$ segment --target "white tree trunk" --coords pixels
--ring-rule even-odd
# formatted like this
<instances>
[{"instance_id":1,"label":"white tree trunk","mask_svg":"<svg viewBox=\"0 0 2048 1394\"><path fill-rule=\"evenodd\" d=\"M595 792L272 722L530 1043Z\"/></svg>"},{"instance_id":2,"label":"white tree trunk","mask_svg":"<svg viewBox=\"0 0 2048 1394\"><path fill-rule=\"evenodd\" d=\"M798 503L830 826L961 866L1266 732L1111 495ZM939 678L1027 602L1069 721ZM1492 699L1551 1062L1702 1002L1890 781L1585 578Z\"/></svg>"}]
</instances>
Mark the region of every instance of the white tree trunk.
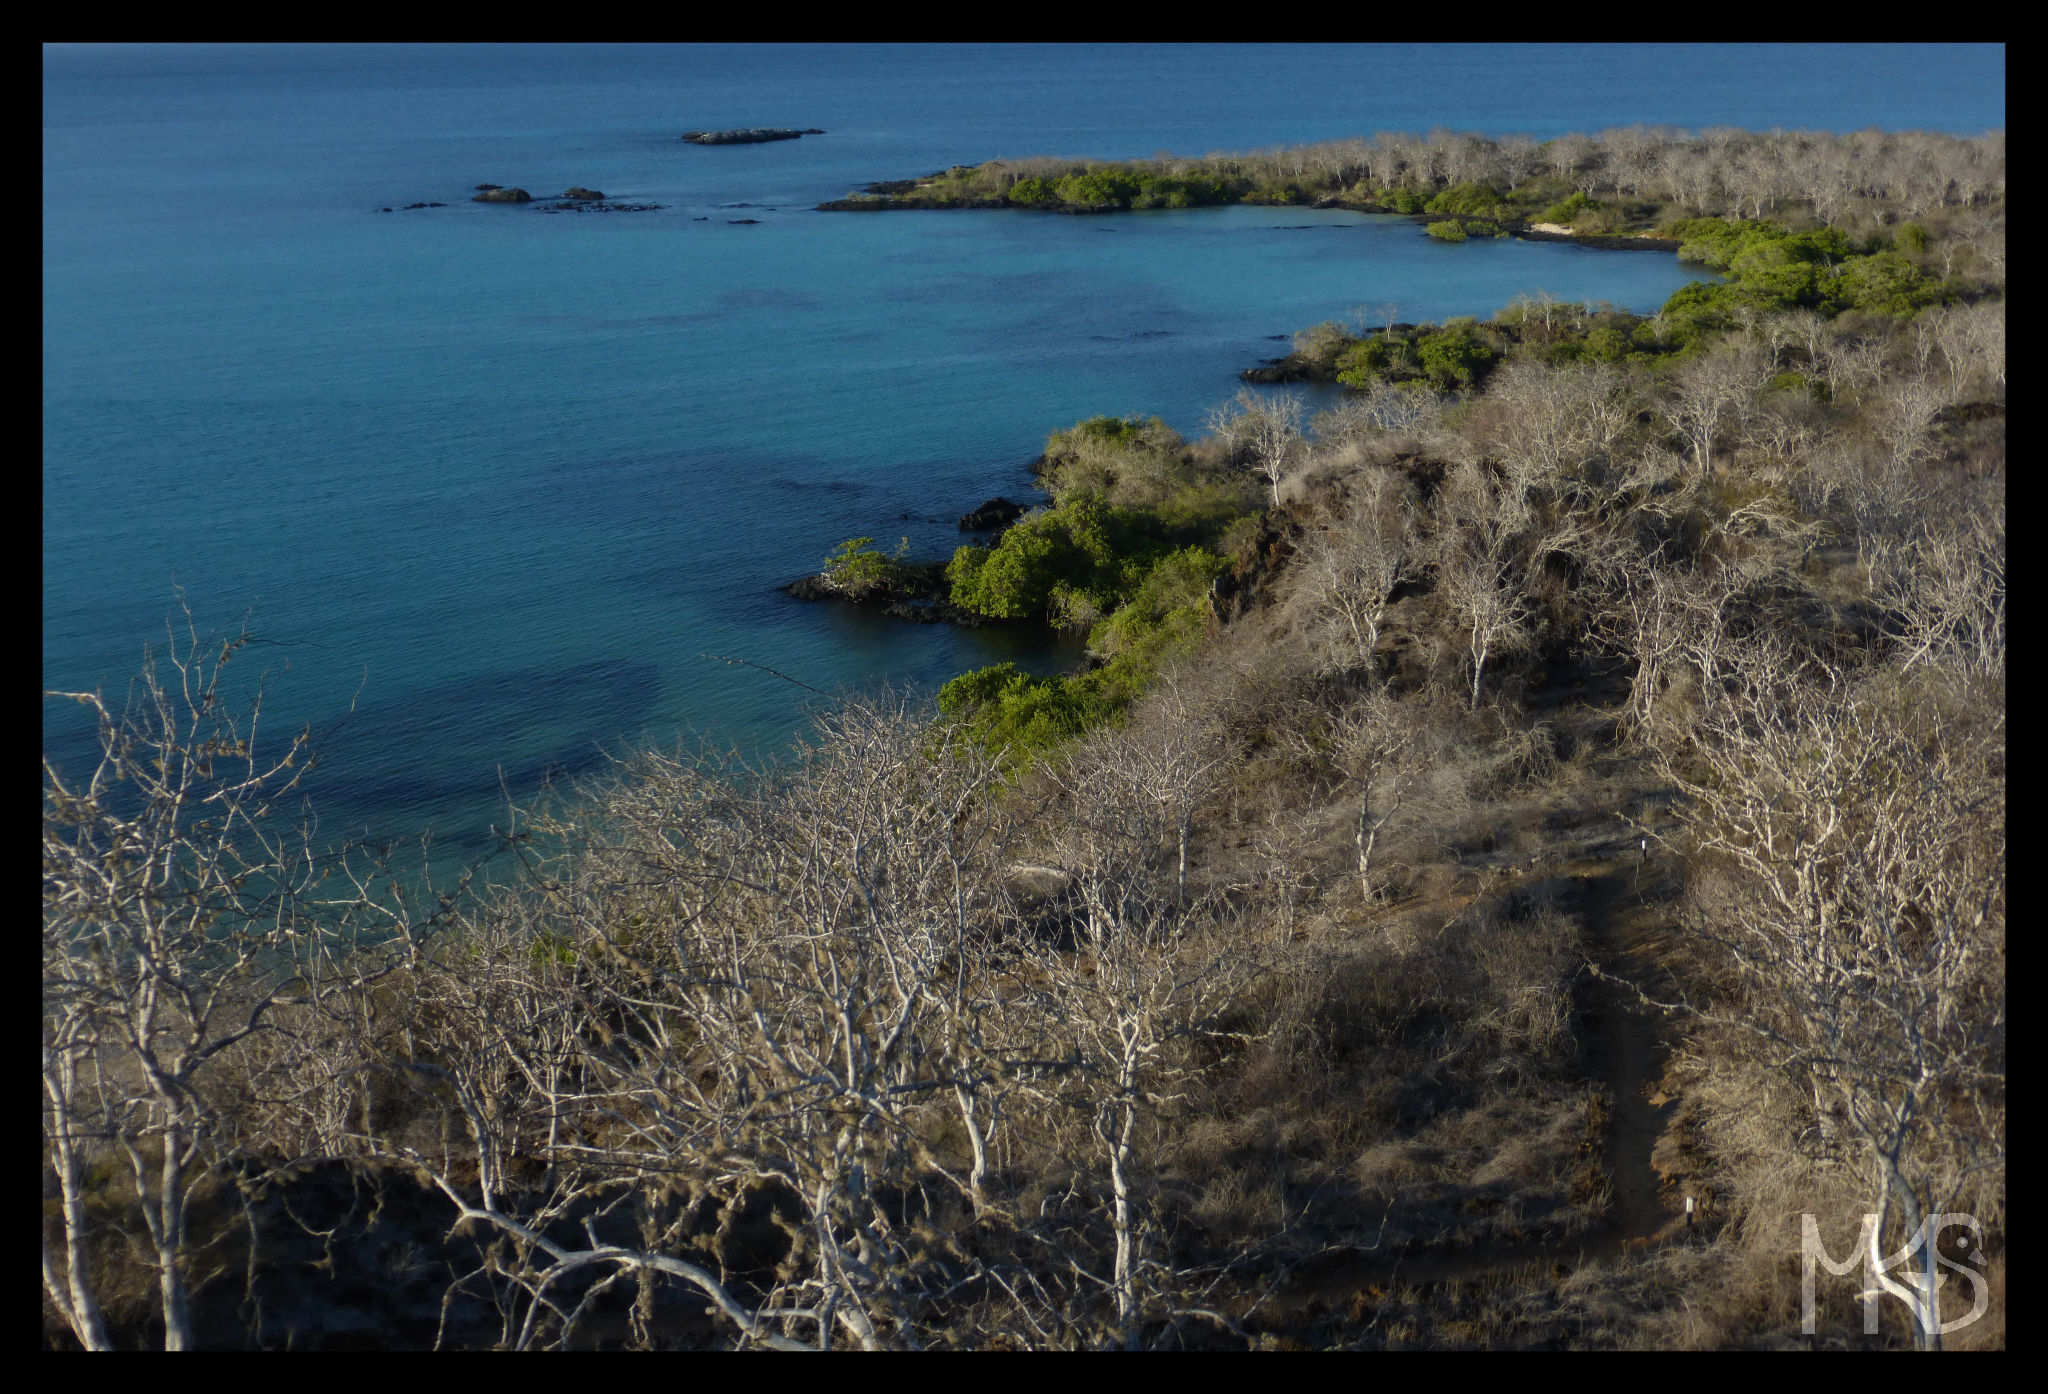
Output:
<instances>
[{"instance_id":1,"label":"white tree trunk","mask_svg":"<svg viewBox=\"0 0 2048 1394\"><path fill-rule=\"evenodd\" d=\"M82 1345L90 1352L113 1349L89 1279L88 1215L84 1197L83 1167L68 1111L53 1099L47 1109L65 1233L67 1274L60 1283L45 1245L42 1266L45 1289ZM69 1096L75 1073L68 1059L58 1066L62 1081L54 1086L46 1072L45 1087Z\"/></svg>"}]
</instances>

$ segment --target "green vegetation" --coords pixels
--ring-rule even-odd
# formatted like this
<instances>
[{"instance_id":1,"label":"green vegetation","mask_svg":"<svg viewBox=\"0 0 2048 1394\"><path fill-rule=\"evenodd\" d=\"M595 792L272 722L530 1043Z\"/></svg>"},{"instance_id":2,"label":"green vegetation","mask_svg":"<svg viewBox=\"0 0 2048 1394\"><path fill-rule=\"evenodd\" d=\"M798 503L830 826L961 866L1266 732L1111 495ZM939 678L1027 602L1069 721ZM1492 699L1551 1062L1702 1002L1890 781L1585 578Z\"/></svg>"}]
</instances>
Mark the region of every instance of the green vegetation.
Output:
<instances>
[{"instance_id":1,"label":"green vegetation","mask_svg":"<svg viewBox=\"0 0 2048 1394\"><path fill-rule=\"evenodd\" d=\"M1959 277L1939 278L1902 248L1922 243L1911 233L1856 241L1836 227L1797 229L1778 222L1719 218L1673 220L1658 229L1686 259L1722 273L1719 281L1696 281L1675 291L1655 316L1638 316L1603 306L1563 304L1546 298L1521 300L1485 324L1400 326L1359 337L1331 322L1297 335L1297 354L1310 376L1364 390L1382 382L1450 392L1480 387L1494 367L1509 356L1534 357L1551 364L1578 361L1647 364L1684 358L1755 315L1808 311L1821 317L1876 316L1900 323L1942 306L1968 302L1983 294L1982 284ZM1430 223L1430 235L1457 241L1484 224Z\"/></svg>"},{"instance_id":2,"label":"green vegetation","mask_svg":"<svg viewBox=\"0 0 2048 1394\"><path fill-rule=\"evenodd\" d=\"M1007 663L962 674L942 687L938 701L941 716L957 721L986 748L1002 752L1009 767L1023 768L1092 728L1117 721L1157 674L1194 651L1210 625L1209 586L1229 567L1226 559L1198 546L1169 553L1148 568L1130 596L1090 627L1088 645L1096 664L1072 675L1033 678Z\"/></svg>"},{"instance_id":3,"label":"green vegetation","mask_svg":"<svg viewBox=\"0 0 2048 1394\"><path fill-rule=\"evenodd\" d=\"M1565 225L1574 225L1582 219L1589 221L1603 209L1603 205L1583 192L1575 191L1570 195L1545 209L1538 215L1535 221Z\"/></svg>"},{"instance_id":4,"label":"green vegetation","mask_svg":"<svg viewBox=\"0 0 2048 1394\"><path fill-rule=\"evenodd\" d=\"M850 599L860 600L901 587L910 574L906 562L909 548L908 537L901 539L892 556L874 550L872 537L856 537L843 542L824 563L821 577L830 588Z\"/></svg>"},{"instance_id":5,"label":"green vegetation","mask_svg":"<svg viewBox=\"0 0 2048 1394\"><path fill-rule=\"evenodd\" d=\"M1507 340L1496 330L1482 327L1472 320L1459 320L1440 328L1432 325L1405 326L1348 344L1334 355L1334 379L1349 386L1363 388L1380 381L1426 385L1440 392L1476 386L1499 358Z\"/></svg>"},{"instance_id":6,"label":"green vegetation","mask_svg":"<svg viewBox=\"0 0 2048 1394\"><path fill-rule=\"evenodd\" d=\"M1429 213L1465 215L1475 217L1513 217L1515 210L1499 190L1484 184L1468 183L1447 188L1427 201L1423 209Z\"/></svg>"},{"instance_id":7,"label":"green vegetation","mask_svg":"<svg viewBox=\"0 0 2048 1394\"><path fill-rule=\"evenodd\" d=\"M1033 679L1007 664L963 675L946 685L940 696L941 712L964 723L986 744L1025 764L1072 735L1116 718L1156 671L1191 649L1207 627L1209 586L1226 569L1235 534L1257 511L1257 489L1236 453L1214 442L1193 448L1156 419L1096 417L1050 436L1041 470L1054 504L1015 523L993 546L963 545L947 568L951 603L972 613L1008 620L1033 619L1088 632L1093 665L1076 675Z\"/></svg>"},{"instance_id":8,"label":"green vegetation","mask_svg":"<svg viewBox=\"0 0 2048 1394\"><path fill-rule=\"evenodd\" d=\"M1957 292L1930 278L1903 250L1852 241L1839 229L1826 227L1797 232L1781 224L1713 218L1684 220L1671 225L1666 233L1682 240L1680 256L1726 272L1727 282L1719 287L1685 287L1666 309L1693 318L1712 317L1724 323L1727 311L1736 304L1767 312L1807 308L1829 316L1851 311L1902 317L1954 298ZM1899 238L1900 245L1926 247L1925 233Z\"/></svg>"}]
</instances>

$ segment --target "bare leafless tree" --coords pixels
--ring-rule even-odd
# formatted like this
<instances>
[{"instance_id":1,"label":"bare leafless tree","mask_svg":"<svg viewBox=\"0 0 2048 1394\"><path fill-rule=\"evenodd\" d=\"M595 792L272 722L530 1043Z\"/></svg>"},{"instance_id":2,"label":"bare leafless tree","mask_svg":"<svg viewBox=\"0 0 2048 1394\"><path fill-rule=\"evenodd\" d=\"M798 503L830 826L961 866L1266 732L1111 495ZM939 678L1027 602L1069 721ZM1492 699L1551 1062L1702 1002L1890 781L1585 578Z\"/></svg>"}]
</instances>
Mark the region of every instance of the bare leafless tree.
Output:
<instances>
[{"instance_id":1,"label":"bare leafless tree","mask_svg":"<svg viewBox=\"0 0 2048 1394\"><path fill-rule=\"evenodd\" d=\"M1157 1174L1147 1144L1150 1131L1202 1072L1197 1042L1245 1042L1253 1037L1229 1022L1227 1010L1258 959L1244 935L1205 916L1188 916L1152 887L1141 856L1147 813L1135 790L1098 777L1099 764L1085 753L1061 775L1066 793L1047 852L1068 874L1079 911L1079 936L1072 952L1048 943L1037 951L1032 977L1059 1039L1070 1044L1076 1068L1061 1079L1061 1094L1087 1132L1107 1186L1112 1247L1108 1274L1097 1277L1113 1299L1112 1340L1135 1349L1145 1321L1188 1315L1191 1283L1158 1253L1159 1226L1151 1208Z\"/></svg>"},{"instance_id":2,"label":"bare leafless tree","mask_svg":"<svg viewBox=\"0 0 2048 1394\"><path fill-rule=\"evenodd\" d=\"M1310 618L1311 641L1326 668L1361 668L1371 675L1382 624L1397 587L1416 569L1413 510L1408 482L1387 470L1368 469L1360 476L1344 511L1310 544L1300 585Z\"/></svg>"},{"instance_id":3,"label":"bare leafless tree","mask_svg":"<svg viewBox=\"0 0 2048 1394\"><path fill-rule=\"evenodd\" d=\"M793 768L770 777L697 759L646 756L612 793L541 828L570 851L536 868L537 886L479 919L469 938L504 945L493 974L465 966L439 1019L454 1036L389 1068L434 1081L466 1118L475 1156L459 1169L414 1147L376 1144L426 1171L463 1216L516 1240L521 1260L506 1272L529 1298L520 1343L541 1333L540 1313L571 1325L559 1295L590 1271L669 1275L695 1287L753 1344L825 1346L840 1338L866 1348L921 1345L943 1240L895 1208L905 1192L939 1184L982 1210L1001 1078L982 1012L992 990L983 940L999 928L990 758L895 704L845 703L821 717L820 735ZM722 1197L770 1193L791 1211L781 1275L759 1299L745 1299L708 1268L592 1232L569 1244L561 1226L619 1188L655 1195L680 1183ZM964 1160L933 1144L940 1109L969 1140ZM571 1030L514 1030L552 1001ZM546 1167L539 1181L513 1165L523 1155ZM531 1101L516 1116L497 1108L502 1095ZM466 1001L495 981L492 1000Z\"/></svg>"},{"instance_id":4,"label":"bare leafless tree","mask_svg":"<svg viewBox=\"0 0 2048 1394\"><path fill-rule=\"evenodd\" d=\"M1466 633L1472 668L1470 707L1476 709L1489 660L1524 648L1534 636L1520 567L1523 545L1533 520L1528 501L1509 480L1495 479L1483 465L1460 466L1447 475L1438 497L1439 547L1436 562L1439 585Z\"/></svg>"},{"instance_id":5,"label":"bare leafless tree","mask_svg":"<svg viewBox=\"0 0 2048 1394\"><path fill-rule=\"evenodd\" d=\"M1721 666L1726 678L1688 732L1667 747L1665 768L1686 797L1680 811L1707 874L1696 895L1695 931L1724 956L1741 996L1706 1015L1813 1096L1815 1112L1854 1144L1858 1175L1882 1217L1868 1237L1876 1270L1888 1266L1877 1229L1912 1237L1924 1219L1954 1209L1960 1199L2002 1193L2004 1096L2004 732L2002 690L1880 673L1861 676L1800 659L1778 644L1760 641L1732 647ZM1938 1271L1930 1242L1910 1283L1896 1288L1913 1306L1918 1343L1939 1344Z\"/></svg>"},{"instance_id":6,"label":"bare leafless tree","mask_svg":"<svg viewBox=\"0 0 2048 1394\"><path fill-rule=\"evenodd\" d=\"M1673 376L1666 416L1674 430L1683 435L1691 451L1695 467L1708 475L1714 471L1714 449L1723 430L1737 423L1742 412L1753 402L1768 373L1768 364L1746 344L1711 351L1683 365Z\"/></svg>"},{"instance_id":7,"label":"bare leafless tree","mask_svg":"<svg viewBox=\"0 0 2048 1394\"><path fill-rule=\"evenodd\" d=\"M1272 506L1279 508L1281 485L1289 477L1304 447L1301 432L1304 408L1300 397L1284 393L1265 398L1242 389L1231 403L1212 409L1207 424L1214 435L1237 445L1250 455L1254 469L1268 482Z\"/></svg>"},{"instance_id":8,"label":"bare leafless tree","mask_svg":"<svg viewBox=\"0 0 2048 1394\"><path fill-rule=\"evenodd\" d=\"M1413 743L1411 731L1391 699L1383 690L1366 696L1332 719L1334 761L1354 788L1357 806L1354 834L1357 877L1361 898L1369 903L1375 896L1371 861L1382 832L1401 810L1414 776L1408 758Z\"/></svg>"},{"instance_id":9,"label":"bare leafless tree","mask_svg":"<svg viewBox=\"0 0 2048 1394\"><path fill-rule=\"evenodd\" d=\"M252 643L250 631L202 638L187 609L160 654L149 651L125 707L118 712L99 691L46 694L84 706L97 724L97 753L88 768L66 771L45 755L43 829L43 1073L45 1162L60 1196L64 1262L43 1249L44 1290L87 1349L106 1349L110 1341L91 1278L95 1223L86 1203L85 1173L102 1159L126 1165L140 1207L143 1251L156 1271L167 1349L192 1349L187 1201L210 1161L236 1141L222 1116L235 1107L233 1086L214 1082L239 1045L278 1028L295 1007L318 1001L336 974L359 987L390 967L394 955L365 953L354 911L373 904L367 894L348 896L339 918L318 912L316 887L341 859L316 859L303 832L279 817L312 765L307 730L273 740L262 723L265 681L259 676L240 695L226 670ZM376 929L399 962L427 927L402 909Z\"/></svg>"},{"instance_id":10,"label":"bare leafless tree","mask_svg":"<svg viewBox=\"0 0 2048 1394\"><path fill-rule=\"evenodd\" d=\"M1903 630L1897 659L1904 669L1927 665L1985 680L2004 673L2005 665L2006 545L2003 490L1982 490L1948 514L1923 519L1904 538L1876 537L1867 551L1873 596L1900 618Z\"/></svg>"},{"instance_id":11,"label":"bare leafless tree","mask_svg":"<svg viewBox=\"0 0 2048 1394\"><path fill-rule=\"evenodd\" d=\"M1174 905L1186 906L1190 842L1196 813L1207 794L1220 782L1240 752L1219 710L1215 690L1200 683L1192 672L1170 672L1162 676L1136 716L1127 726L1098 733L1077 757L1089 772L1084 782L1125 787L1134 800L1156 810L1170 832L1175 850Z\"/></svg>"},{"instance_id":12,"label":"bare leafless tree","mask_svg":"<svg viewBox=\"0 0 2048 1394\"><path fill-rule=\"evenodd\" d=\"M1488 384L1487 398L1504 409L1499 413L1497 435L1502 458L1523 489L1547 485L1567 469L1606 455L1630 428L1637 408L1626 377L1610 364L1555 366L1518 359L1500 370Z\"/></svg>"}]
</instances>

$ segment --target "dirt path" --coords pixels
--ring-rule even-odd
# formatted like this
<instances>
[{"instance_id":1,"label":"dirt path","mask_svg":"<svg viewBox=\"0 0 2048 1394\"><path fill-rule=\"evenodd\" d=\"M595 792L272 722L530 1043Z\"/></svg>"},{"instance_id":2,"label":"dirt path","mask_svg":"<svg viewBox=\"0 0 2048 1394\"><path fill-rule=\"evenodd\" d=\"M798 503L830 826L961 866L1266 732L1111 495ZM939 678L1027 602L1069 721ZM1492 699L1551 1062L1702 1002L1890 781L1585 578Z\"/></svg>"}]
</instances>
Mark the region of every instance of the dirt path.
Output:
<instances>
[{"instance_id":1,"label":"dirt path","mask_svg":"<svg viewBox=\"0 0 2048 1394\"><path fill-rule=\"evenodd\" d=\"M1617 1244L1668 1236L1684 1222L1665 1201L1652 1161L1654 1148L1669 1119L1670 1103L1652 1092L1664 1074L1666 1049L1662 1022L1640 1005L1635 993L1610 977L1592 978L1581 995L1586 1017L1588 1062L1611 1101L1603 1158L1613 1190L1609 1226ZM1641 867L1612 865L1580 876L1582 924L1588 953L1604 973L1636 984L1648 980L1656 971L1650 918L1634 893Z\"/></svg>"},{"instance_id":2,"label":"dirt path","mask_svg":"<svg viewBox=\"0 0 2048 1394\"><path fill-rule=\"evenodd\" d=\"M1670 1118L1672 1102L1653 1092L1663 1077L1667 1047L1663 1022L1640 1006L1634 992L1609 978L1587 974L1578 990L1584 1060L1589 1078L1603 1087L1609 1101L1602 1160L1613 1190L1607 1219L1593 1231L1555 1242L1483 1245L1469 1250L1386 1259L1358 1253L1333 1264L1313 1265L1290 1282L1269 1310L1296 1311L1318 1300L1327 1304L1369 1287L1459 1280L1547 1265L1558 1277L1579 1265L1673 1239L1684 1233L1684 1216L1652 1167L1653 1151ZM1581 920L1586 952L1605 975L1639 983L1652 980L1657 972L1656 916L1638 896L1644 870L1632 854L1579 860L1554 873L1574 887L1573 906Z\"/></svg>"}]
</instances>

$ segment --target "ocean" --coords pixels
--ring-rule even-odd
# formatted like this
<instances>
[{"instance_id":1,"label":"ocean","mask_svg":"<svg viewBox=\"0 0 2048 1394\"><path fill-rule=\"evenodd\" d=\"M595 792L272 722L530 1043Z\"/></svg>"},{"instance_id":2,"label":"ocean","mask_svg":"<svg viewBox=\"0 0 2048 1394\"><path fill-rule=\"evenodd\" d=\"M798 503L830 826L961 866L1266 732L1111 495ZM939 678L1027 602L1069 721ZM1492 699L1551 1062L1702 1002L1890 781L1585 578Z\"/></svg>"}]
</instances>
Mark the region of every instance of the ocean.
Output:
<instances>
[{"instance_id":1,"label":"ocean","mask_svg":"<svg viewBox=\"0 0 2048 1394\"><path fill-rule=\"evenodd\" d=\"M864 183L999 157L1198 155L1432 126L1546 136L1623 124L1977 131L2004 125L2003 46L924 47L55 45L44 49L43 675L46 689L121 692L183 593L202 629L252 625L241 699L265 672L268 730L311 724L324 759L312 789L324 830L470 847L548 772L589 777L637 744L703 740L767 754L791 739L815 693L888 681L929 693L955 672L1005 659L1048 672L1076 654L1041 633L917 626L779 593L850 535L947 555L958 515L993 494L1032 497L1027 467L1049 431L1097 413L1158 415L1187 433L1293 330L1389 301L1408 319L1490 314L1524 290L1651 310L1694 274L1668 257L1514 242L1431 243L1410 221L1295 209L1232 208L1080 219L1006 213L821 214L811 209ZM549 194L580 184L660 211L566 215L468 201L483 181ZM77 706L45 702L44 752L70 769L93 750ZM681 143L680 131L754 125L825 128L796 142L705 148Z\"/></svg>"}]
</instances>

